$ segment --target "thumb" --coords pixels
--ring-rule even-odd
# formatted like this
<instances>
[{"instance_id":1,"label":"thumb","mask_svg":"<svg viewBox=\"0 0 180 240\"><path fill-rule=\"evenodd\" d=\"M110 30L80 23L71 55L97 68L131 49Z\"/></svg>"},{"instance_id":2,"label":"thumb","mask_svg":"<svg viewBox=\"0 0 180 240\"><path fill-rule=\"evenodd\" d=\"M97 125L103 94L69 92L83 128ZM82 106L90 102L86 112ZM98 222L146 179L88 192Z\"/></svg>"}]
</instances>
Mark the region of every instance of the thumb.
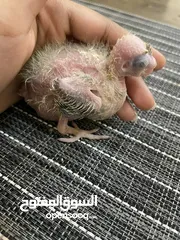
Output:
<instances>
[{"instance_id":1,"label":"thumb","mask_svg":"<svg viewBox=\"0 0 180 240\"><path fill-rule=\"evenodd\" d=\"M31 26L35 18L38 14L45 4L47 0L15 0L11 1L7 0L1 0L0 3L0 27L0 35L7 36L16 36L21 34L28 33L27 32Z\"/></svg>"}]
</instances>

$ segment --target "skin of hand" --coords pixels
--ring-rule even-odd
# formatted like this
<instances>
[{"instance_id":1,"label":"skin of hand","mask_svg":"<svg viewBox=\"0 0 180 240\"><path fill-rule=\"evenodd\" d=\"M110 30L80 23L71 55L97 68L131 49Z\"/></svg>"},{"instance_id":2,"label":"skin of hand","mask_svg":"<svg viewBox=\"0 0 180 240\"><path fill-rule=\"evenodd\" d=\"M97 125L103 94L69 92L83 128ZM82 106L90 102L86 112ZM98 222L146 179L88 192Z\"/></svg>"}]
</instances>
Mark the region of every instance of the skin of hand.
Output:
<instances>
[{"instance_id":1,"label":"skin of hand","mask_svg":"<svg viewBox=\"0 0 180 240\"><path fill-rule=\"evenodd\" d=\"M120 38L128 32L115 23L101 15L83 6L69 0L15 0L11 1L7 0L1 0L0 5L0 60L1 64L0 69L0 113L20 99L17 93L20 85L20 79L16 76L23 66L31 56L36 46L40 46L41 47L48 42L58 41L63 42L67 39L74 39L78 41L88 42L97 41L102 41L112 46L116 43L118 38ZM141 77L127 77L126 80L127 93L137 107L143 110L148 110L155 107L155 102L151 93ZM133 120L137 117L135 111L126 99L122 109L116 114L123 120L128 121ZM161 69L165 64L165 59L163 55L153 48L153 55L157 62L157 66L155 70Z\"/></svg>"}]
</instances>

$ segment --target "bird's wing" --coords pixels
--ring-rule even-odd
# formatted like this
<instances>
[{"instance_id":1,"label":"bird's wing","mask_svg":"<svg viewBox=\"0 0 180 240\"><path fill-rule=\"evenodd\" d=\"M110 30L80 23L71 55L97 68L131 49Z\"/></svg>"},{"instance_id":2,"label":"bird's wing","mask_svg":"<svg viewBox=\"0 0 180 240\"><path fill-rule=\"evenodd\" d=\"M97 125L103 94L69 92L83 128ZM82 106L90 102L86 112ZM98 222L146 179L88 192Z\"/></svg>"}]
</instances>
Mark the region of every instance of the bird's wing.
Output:
<instances>
[{"instance_id":1,"label":"bird's wing","mask_svg":"<svg viewBox=\"0 0 180 240\"><path fill-rule=\"evenodd\" d=\"M65 116L70 119L80 119L86 117L91 114L95 114L101 107L102 106L102 102L101 98L98 94L98 92L95 87L91 87L93 86L88 83L88 78L87 81L85 81L79 76L72 76L67 78L57 79L55 89L56 93L56 99L60 112Z\"/></svg>"}]
</instances>

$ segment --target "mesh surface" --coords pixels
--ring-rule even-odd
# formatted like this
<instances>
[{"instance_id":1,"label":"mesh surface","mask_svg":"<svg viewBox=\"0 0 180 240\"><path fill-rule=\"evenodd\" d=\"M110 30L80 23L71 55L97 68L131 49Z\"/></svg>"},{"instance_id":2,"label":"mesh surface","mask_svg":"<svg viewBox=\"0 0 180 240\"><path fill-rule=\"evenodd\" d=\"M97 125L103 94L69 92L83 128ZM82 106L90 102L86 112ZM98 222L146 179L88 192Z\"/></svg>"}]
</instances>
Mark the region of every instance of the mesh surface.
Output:
<instances>
[{"instance_id":1,"label":"mesh surface","mask_svg":"<svg viewBox=\"0 0 180 240\"><path fill-rule=\"evenodd\" d=\"M160 240L175 240L180 239L180 111L180 30L172 27L114 10L106 7L79 1L87 6L110 18L122 26L130 30L161 51L167 58L167 66L161 71L154 73L145 80L155 97L158 106L155 111L145 112L138 112L139 118L136 124L120 122L116 117L102 122L95 122L84 120L78 122L79 126L87 129L100 128L100 133L112 136L108 141L95 141L83 140L70 144L64 144L56 140L60 136L55 128L56 124L52 122L47 122L37 117L36 113L22 101L0 115L0 141L1 145L0 158L0 232L11 240L41 240L82 240L92 239L125 240L151 239ZM21 212L20 207L22 199L30 199L43 196L49 199L54 199L58 193L74 199L87 199L93 194L98 196L98 207L82 207L75 211L83 213L89 213L91 217L88 221L84 219L47 219L45 215L51 211L46 207L39 207L28 212Z\"/></svg>"}]
</instances>

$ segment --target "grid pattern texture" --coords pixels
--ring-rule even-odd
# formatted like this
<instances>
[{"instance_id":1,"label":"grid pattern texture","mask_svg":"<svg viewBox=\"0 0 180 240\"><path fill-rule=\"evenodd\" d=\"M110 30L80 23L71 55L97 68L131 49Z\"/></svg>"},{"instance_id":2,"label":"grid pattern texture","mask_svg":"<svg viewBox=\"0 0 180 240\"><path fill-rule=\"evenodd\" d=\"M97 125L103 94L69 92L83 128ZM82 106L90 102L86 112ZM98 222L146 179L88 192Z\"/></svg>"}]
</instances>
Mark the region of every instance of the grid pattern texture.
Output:
<instances>
[{"instance_id":1,"label":"grid pattern texture","mask_svg":"<svg viewBox=\"0 0 180 240\"><path fill-rule=\"evenodd\" d=\"M83 120L78 122L79 126L86 129L100 128L100 133L112 136L109 140L99 141L81 140L71 144L65 144L57 141L59 135L56 129L56 122L47 122L37 116L34 110L29 107L22 101L5 111L0 117L0 234L0 239L4 236L12 240L85 240L89 239L100 240L176 240L180 239L180 94L180 30L175 28L102 6L82 1L77 1L108 17L122 26L128 29L161 51L167 58L167 65L163 70L154 73L145 80L156 100L158 106L154 111L144 112L138 111L139 118L137 123L125 123L114 117L106 121L98 122ZM39 207L28 212L21 212L20 207L22 199L31 199L44 196L48 199L55 199L58 193L74 199L87 199L93 194L98 196L98 207L80 207L76 212L89 213L91 217L88 221L84 219L57 218L53 220L46 218L46 214L51 211L46 207Z\"/></svg>"}]
</instances>

